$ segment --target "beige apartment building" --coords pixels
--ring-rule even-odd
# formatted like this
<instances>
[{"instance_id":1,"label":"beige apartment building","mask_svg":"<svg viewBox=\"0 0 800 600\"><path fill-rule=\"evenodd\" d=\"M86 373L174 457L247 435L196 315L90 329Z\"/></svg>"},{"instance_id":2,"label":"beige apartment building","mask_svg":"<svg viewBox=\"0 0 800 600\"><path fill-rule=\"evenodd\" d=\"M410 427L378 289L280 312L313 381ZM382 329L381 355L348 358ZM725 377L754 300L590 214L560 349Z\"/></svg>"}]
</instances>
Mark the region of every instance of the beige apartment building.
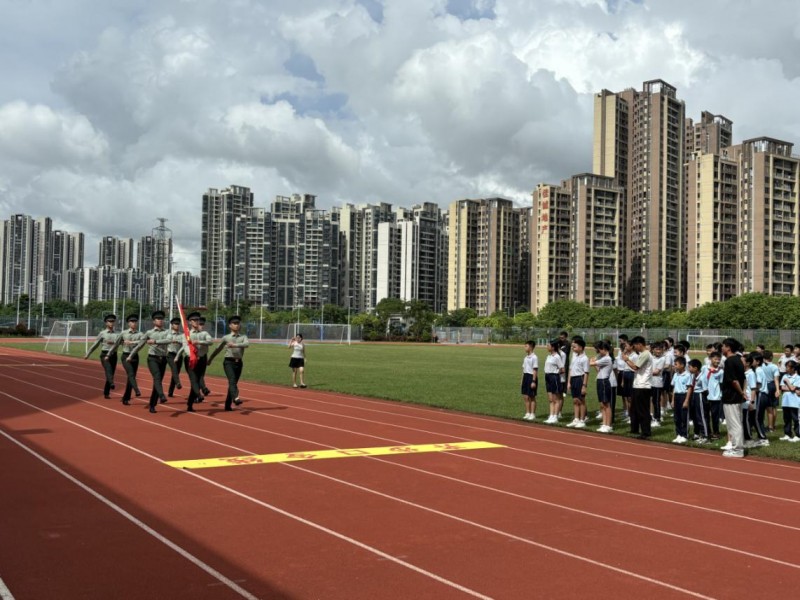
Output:
<instances>
[{"instance_id":1,"label":"beige apartment building","mask_svg":"<svg viewBox=\"0 0 800 600\"><path fill-rule=\"evenodd\" d=\"M630 89L615 94L605 89L595 96L593 172L612 178L626 190L620 217L620 231L625 238L622 254L624 304L635 310L664 310L681 306L683 287L683 230L682 226L684 195L685 105L677 96L676 88L661 80L644 81L642 91Z\"/></svg>"},{"instance_id":2,"label":"beige apartment building","mask_svg":"<svg viewBox=\"0 0 800 600\"><path fill-rule=\"evenodd\" d=\"M514 208L512 201L500 198L478 199L466 199L453 202L449 208L449 245L447 310L473 308L480 316L487 316L497 311L514 309L516 304L515 292L519 274L519 232L520 224L519 209Z\"/></svg>"},{"instance_id":3,"label":"beige apartment building","mask_svg":"<svg viewBox=\"0 0 800 600\"><path fill-rule=\"evenodd\" d=\"M800 157L792 154L793 143L766 137L761 137L744 141L725 150L727 156L738 164L740 174L739 189L740 222L739 265L740 293L761 292L772 295L798 295L798 253L800 249L800 226L798 181L800 177Z\"/></svg>"},{"instance_id":4,"label":"beige apartment building","mask_svg":"<svg viewBox=\"0 0 800 600\"><path fill-rule=\"evenodd\" d=\"M687 311L709 302L729 300L739 294L739 249L740 231L739 208L739 168L736 162L715 154L698 153L693 153L687 165L687 206L688 210L686 234L687 244Z\"/></svg>"},{"instance_id":5,"label":"beige apartment building","mask_svg":"<svg viewBox=\"0 0 800 600\"><path fill-rule=\"evenodd\" d=\"M533 215L530 225L531 275L531 311L536 314L549 303L559 300L570 299L570 283L571 217L572 199L570 191L563 186L544 184L538 184L532 195Z\"/></svg>"}]
</instances>

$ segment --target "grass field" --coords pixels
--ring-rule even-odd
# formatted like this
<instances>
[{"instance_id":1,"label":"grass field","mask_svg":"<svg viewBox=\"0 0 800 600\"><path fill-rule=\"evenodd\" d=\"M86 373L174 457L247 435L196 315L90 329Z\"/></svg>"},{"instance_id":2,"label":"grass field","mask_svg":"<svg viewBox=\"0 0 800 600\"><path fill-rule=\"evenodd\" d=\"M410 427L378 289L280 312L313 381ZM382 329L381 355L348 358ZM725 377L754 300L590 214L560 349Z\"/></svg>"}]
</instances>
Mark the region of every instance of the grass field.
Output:
<instances>
[{"instance_id":1,"label":"grass field","mask_svg":"<svg viewBox=\"0 0 800 600\"><path fill-rule=\"evenodd\" d=\"M310 388L426 405L504 418L520 420L525 411L520 395L521 366L524 353L522 346L460 346L358 343L350 346L334 344L307 344L307 359L306 380ZM255 344L246 351L243 378L278 385L291 386L291 372L288 366L290 351L282 344ZM782 419L779 415L778 430L770 435L771 447L750 450L750 455L800 460L800 446L776 440L782 435ZM543 369L546 352L538 348L541 382L537 403L537 420L542 421L548 414L548 405L543 378ZM676 435L671 421L665 420L663 426L653 431L652 441L669 443ZM587 400L588 415L594 418L598 405L592 370ZM563 409L562 427L572 419L572 400L567 396ZM619 401L615 435L628 435L628 427L619 419L622 405ZM208 370L211 375L223 376L220 356ZM43 349L43 344L5 342L10 345L31 349ZM716 451L726 441L722 426L722 441L700 447ZM603 435L593 432L600 424L592 418L584 434ZM71 353L77 356L83 355L73 346ZM541 427L551 427L555 425L537 425Z\"/></svg>"}]
</instances>

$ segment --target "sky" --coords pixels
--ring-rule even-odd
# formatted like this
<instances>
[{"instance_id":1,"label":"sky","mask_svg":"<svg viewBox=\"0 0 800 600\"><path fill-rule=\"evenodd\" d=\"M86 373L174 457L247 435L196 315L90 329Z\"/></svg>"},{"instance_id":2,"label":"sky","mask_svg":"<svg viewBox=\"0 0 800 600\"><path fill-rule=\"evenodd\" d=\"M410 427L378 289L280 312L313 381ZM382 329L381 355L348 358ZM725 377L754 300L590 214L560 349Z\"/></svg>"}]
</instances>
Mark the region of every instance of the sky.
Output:
<instances>
[{"instance_id":1,"label":"sky","mask_svg":"<svg viewBox=\"0 0 800 600\"><path fill-rule=\"evenodd\" d=\"M276 195L316 194L319 208L380 202L406 207L428 201L445 207L457 199L503 196L525 207L537 183L553 183L591 169L593 95L603 89L618 91L660 78L676 86L689 116L697 120L704 109L734 121L734 142L765 135L800 143L800 4L794 1L652 0L77 0L0 0L4 31L0 45L0 219L19 213L52 217L56 229L86 233L86 266L96 265L98 240L105 235L137 238L150 233L162 216L173 231L176 269L199 272L202 193L239 184L253 189L256 205L267 207Z\"/></svg>"}]
</instances>

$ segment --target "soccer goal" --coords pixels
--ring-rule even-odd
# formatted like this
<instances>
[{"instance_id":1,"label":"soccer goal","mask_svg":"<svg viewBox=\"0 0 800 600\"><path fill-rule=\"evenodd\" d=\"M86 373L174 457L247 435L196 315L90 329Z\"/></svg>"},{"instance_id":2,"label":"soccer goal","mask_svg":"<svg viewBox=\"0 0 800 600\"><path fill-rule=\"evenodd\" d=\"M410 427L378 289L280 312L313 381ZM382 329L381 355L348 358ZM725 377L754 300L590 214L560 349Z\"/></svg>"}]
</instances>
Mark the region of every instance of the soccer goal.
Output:
<instances>
[{"instance_id":1,"label":"soccer goal","mask_svg":"<svg viewBox=\"0 0 800 600\"><path fill-rule=\"evenodd\" d=\"M686 339L690 344L692 350L704 350L707 345L711 343L721 342L728 337L723 335L703 334L687 334Z\"/></svg>"},{"instance_id":2,"label":"soccer goal","mask_svg":"<svg viewBox=\"0 0 800 600\"><path fill-rule=\"evenodd\" d=\"M54 322L45 344L45 351L60 354L69 354L70 344L83 344L83 350L84 354L88 352L89 342L89 322L84 320L75 321L71 320L60 320Z\"/></svg>"},{"instance_id":3,"label":"soccer goal","mask_svg":"<svg viewBox=\"0 0 800 600\"><path fill-rule=\"evenodd\" d=\"M303 335L304 340L343 344L350 344L352 340L351 335L351 326L347 324L333 324L293 323L287 329L287 345L291 338L298 334Z\"/></svg>"}]
</instances>

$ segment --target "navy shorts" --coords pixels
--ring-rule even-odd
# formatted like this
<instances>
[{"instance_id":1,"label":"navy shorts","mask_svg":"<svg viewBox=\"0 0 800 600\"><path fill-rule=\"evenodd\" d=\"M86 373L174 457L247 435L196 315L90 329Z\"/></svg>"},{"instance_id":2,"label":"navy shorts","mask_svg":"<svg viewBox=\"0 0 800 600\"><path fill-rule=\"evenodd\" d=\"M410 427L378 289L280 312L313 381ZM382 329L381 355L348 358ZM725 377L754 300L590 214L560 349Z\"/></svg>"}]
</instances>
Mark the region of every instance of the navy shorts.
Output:
<instances>
[{"instance_id":1,"label":"navy shorts","mask_svg":"<svg viewBox=\"0 0 800 600\"><path fill-rule=\"evenodd\" d=\"M529 397L536 397L538 389L538 384L534 384L533 388L531 385L533 382L533 375L526 372L523 376L521 386L521 395Z\"/></svg>"},{"instance_id":2,"label":"navy shorts","mask_svg":"<svg viewBox=\"0 0 800 600\"><path fill-rule=\"evenodd\" d=\"M560 375L557 373L546 373L545 376L546 390L548 393L559 394L561 393L560 379Z\"/></svg>"},{"instance_id":3,"label":"navy shorts","mask_svg":"<svg viewBox=\"0 0 800 600\"><path fill-rule=\"evenodd\" d=\"M672 391L672 373L668 371L665 371L662 376L663 388L661 388L667 391L670 392Z\"/></svg>"},{"instance_id":4,"label":"navy shorts","mask_svg":"<svg viewBox=\"0 0 800 600\"><path fill-rule=\"evenodd\" d=\"M570 377L570 385L571 395L575 398L584 398L585 396L582 390L583 386L584 377L581 375L577 376Z\"/></svg>"},{"instance_id":5,"label":"navy shorts","mask_svg":"<svg viewBox=\"0 0 800 600\"><path fill-rule=\"evenodd\" d=\"M607 405L611 403L613 394L613 391L608 378L603 379L596 379L598 400L601 404Z\"/></svg>"},{"instance_id":6,"label":"navy shorts","mask_svg":"<svg viewBox=\"0 0 800 600\"><path fill-rule=\"evenodd\" d=\"M619 394L624 397L632 397L633 383L635 373L632 371L623 371L622 376L621 385L619 385Z\"/></svg>"}]
</instances>

